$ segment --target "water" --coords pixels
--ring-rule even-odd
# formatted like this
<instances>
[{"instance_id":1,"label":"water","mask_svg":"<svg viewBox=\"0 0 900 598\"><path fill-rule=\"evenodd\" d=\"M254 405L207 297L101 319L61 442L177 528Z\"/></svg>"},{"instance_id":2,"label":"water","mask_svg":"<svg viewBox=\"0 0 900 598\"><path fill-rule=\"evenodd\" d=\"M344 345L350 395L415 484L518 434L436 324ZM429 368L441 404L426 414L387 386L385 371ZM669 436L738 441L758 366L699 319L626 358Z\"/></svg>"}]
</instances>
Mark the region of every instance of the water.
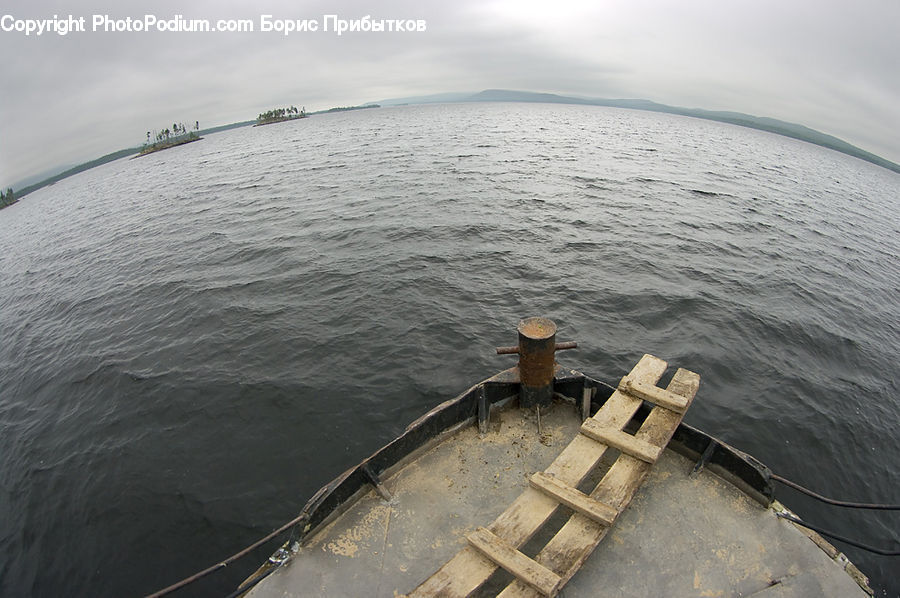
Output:
<instances>
[{"instance_id":1,"label":"water","mask_svg":"<svg viewBox=\"0 0 900 598\"><path fill-rule=\"evenodd\" d=\"M779 473L831 496L899 503L900 441L897 436L900 289L900 176L843 155L766 133L683 117L594 107L514 104L476 104L390 108L319 116L280 125L229 131L169 151L105 165L36 192L0 216L0 595L135 595L151 592L226 557L293 517L316 489L390 439L421 413L514 361L493 354L493 346L514 343L518 318L543 314L558 321L561 340L577 339L580 350L560 355L564 363L613 383L646 351L702 374L701 390L686 421L752 454ZM899 542L896 515L840 511L779 488L778 496L809 520L881 546ZM895 560L842 546L884 595L900 595ZM191 595L223 595L275 549L271 545L192 589Z\"/></svg>"}]
</instances>

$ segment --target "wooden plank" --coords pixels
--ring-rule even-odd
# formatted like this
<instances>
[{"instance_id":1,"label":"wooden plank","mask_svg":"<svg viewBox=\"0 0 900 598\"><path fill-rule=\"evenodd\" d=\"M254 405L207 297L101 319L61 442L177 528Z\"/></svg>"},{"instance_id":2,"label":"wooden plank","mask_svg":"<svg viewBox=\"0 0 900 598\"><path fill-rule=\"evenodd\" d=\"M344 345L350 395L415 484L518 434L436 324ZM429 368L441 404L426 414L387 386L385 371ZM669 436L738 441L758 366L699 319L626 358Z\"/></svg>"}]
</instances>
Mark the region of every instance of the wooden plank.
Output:
<instances>
[{"instance_id":1,"label":"wooden plank","mask_svg":"<svg viewBox=\"0 0 900 598\"><path fill-rule=\"evenodd\" d=\"M542 472L537 472L529 480L531 485L569 507L602 525L611 525L619 513L615 508L595 500L589 496L570 486L562 483Z\"/></svg>"},{"instance_id":2,"label":"wooden plank","mask_svg":"<svg viewBox=\"0 0 900 598\"><path fill-rule=\"evenodd\" d=\"M560 575L564 586L578 570L611 528L599 524L576 512L538 554L535 560ZM621 455L589 496L622 511L626 508L651 470L651 465L628 455ZM655 407L635 436L648 442L662 446L668 444L683 415L661 407ZM689 405L699 387L699 375L679 368L668 387L668 391L687 397ZM497 595L504 598L517 597L534 597L538 595L529 586L514 582Z\"/></svg>"},{"instance_id":3,"label":"wooden plank","mask_svg":"<svg viewBox=\"0 0 900 598\"><path fill-rule=\"evenodd\" d=\"M625 377L620 384L619 389L629 394L648 401L657 405L683 414L687 410L688 403L685 397L660 388L654 385L650 385L635 381Z\"/></svg>"},{"instance_id":4,"label":"wooden plank","mask_svg":"<svg viewBox=\"0 0 900 598\"><path fill-rule=\"evenodd\" d=\"M465 597L478 589L496 569L496 565L473 547L467 546L461 550L430 577L408 595L412 598L420 598L436 596L448 597ZM504 538L511 546L518 547L523 545L558 508L559 503L541 492L529 487L487 528L495 534ZM545 471L562 482L575 487L596 467L607 447L585 436L578 434ZM606 426L623 428L642 404L641 400L616 390L592 418ZM667 367L667 363L651 355L644 355L628 375L632 379L655 385Z\"/></svg>"},{"instance_id":5,"label":"wooden plank","mask_svg":"<svg viewBox=\"0 0 900 598\"><path fill-rule=\"evenodd\" d=\"M483 527L479 527L472 533L467 536L469 542L498 565L516 577L519 581L532 587L545 596L556 596L562 578L556 574L519 551Z\"/></svg>"},{"instance_id":6,"label":"wooden plank","mask_svg":"<svg viewBox=\"0 0 900 598\"><path fill-rule=\"evenodd\" d=\"M656 446L641 440L630 434L621 430L605 427L592 420L586 420L581 427L581 433L595 440L631 456L649 463L655 463L664 447Z\"/></svg>"}]
</instances>

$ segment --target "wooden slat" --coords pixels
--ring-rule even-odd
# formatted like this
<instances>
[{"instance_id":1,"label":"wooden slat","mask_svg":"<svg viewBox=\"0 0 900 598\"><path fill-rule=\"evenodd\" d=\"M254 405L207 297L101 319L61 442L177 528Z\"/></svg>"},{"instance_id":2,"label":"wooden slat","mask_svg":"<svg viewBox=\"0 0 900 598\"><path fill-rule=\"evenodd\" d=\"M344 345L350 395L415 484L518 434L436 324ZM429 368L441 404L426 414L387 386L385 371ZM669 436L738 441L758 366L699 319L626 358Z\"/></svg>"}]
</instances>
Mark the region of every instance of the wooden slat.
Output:
<instances>
[{"instance_id":1,"label":"wooden slat","mask_svg":"<svg viewBox=\"0 0 900 598\"><path fill-rule=\"evenodd\" d=\"M496 569L496 565L472 546L461 550L430 577L408 595L412 598L420 598L436 596L448 597L465 597L478 589ZM525 543L555 511L560 506L556 500L533 488L528 488L487 528L513 546L518 547ZM596 467L607 447L582 435L577 435L545 471L560 481L575 487ZM642 403L640 399L616 390L591 419L608 426L622 428L633 416ZM653 385L664 374L667 363L651 355L644 355L628 375L632 379Z\"/></svg>"},{"instance_id":2,"label":"wooden slat","mask_svg":"<svg viewBox=\"0 0 900 598\"><path fill-rule=\"evenodd\" d=\"M679 395L660 388L654 385L645 384L625 377L619 385L619 389L629 394L648 401L657 405L683 414L687 410L688 403L685 397Z\"/></svg>"},{"instance_id":3,"label":"wooden slat","mask_svg":"<svg viewBox=\"0 0 900 598\"><path fill-rule=\"evenodd\" d=\"M546 596L556 596L561 580L560 576L556 574L519 551L483 527L479 527L472 533L467 536L468 541L476 548L498 565L513 575L520 581L530 586Z\"/></svg>"},{"instance_id":4,"label":"wooden slat","mask_svg":"<svg viewBox=\"0 0 900 598\"><path fill-rule=\"evenodd\" d=\"M542 472L537 472L529 480L531 485L576 511L603 525L611 525L619 513L615 508L595 500L589 496L570 486L562 483L556 479Z\"/></svg>"},{"instance_id":5,"label":"wooden slat","mask_svg":"<svg viewBox=\"0 0 900 598\"><path fill-rule=\"evenodd\" d=\"M578 570L611 528L597 523L576 512L536 556L535 560L560 575L564 586ZM626 508L651 470L650 464L627 455L621 455L589 496L622 511ZM660 406L653 409L635 436L650 443L662 446L667 445L683 416ZM697 391L699 384L699 375L679 368L668 387L669 391L686 397L689 405ZM504 598L537 596L532 587L514 581L497 596ZM573 555L581 555L573 559Z\"/></svg>"},{"instance_id":6,"label":"wooden slat","mask_svg":"<svg viewBox=\"0 0 900 598\"><path fill-rule=\"evenodd\" d=\"M621 430L605 427L592 420L586 420L581 427L581 433L597 441L619 450L624 453L649 463L655 463L664 447L656 446L641 440Z\"/></svg>"}]
</instances>

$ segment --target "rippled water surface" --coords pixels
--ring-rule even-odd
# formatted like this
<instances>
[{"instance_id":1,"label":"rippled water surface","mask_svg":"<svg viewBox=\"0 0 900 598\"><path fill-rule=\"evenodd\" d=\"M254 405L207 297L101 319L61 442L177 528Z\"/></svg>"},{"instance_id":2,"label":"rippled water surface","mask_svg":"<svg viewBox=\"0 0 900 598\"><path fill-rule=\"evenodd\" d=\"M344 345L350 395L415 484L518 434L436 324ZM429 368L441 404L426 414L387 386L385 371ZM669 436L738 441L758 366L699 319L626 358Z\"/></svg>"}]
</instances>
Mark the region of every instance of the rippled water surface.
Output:
<instances>
[{"instance_id":1,"label":"rippled water surface","mask_svg":"<svg viewBox=\"0 0 900 598\"><path fill-rule=\"evenodd\" d=\"M596 107L512 104L466 104L365 110L210 135L202 141L133 160L112 162L34 193L0 215L0 595L136 595L156 590L230 555L294 516L316 489L399 433L415 416L513 362L492 352L494 345L514 343L518 318L543 314L558 321L561 340L578 339L580 350L560 355L562 362L613 383L646 351L700 373L703 383L687 421L756 456L778 473L825 493L849 499L900 502L900 382L900 176L841 154L765 133L690 118ZM839 512L779 487L778 496L806 519L881 546L899 542L897 516ZM842 546L884 595L900 595L895 560ZM193 589L192 595L226 594L275 548L270 545Z\"/></svg>"}]
</instances>

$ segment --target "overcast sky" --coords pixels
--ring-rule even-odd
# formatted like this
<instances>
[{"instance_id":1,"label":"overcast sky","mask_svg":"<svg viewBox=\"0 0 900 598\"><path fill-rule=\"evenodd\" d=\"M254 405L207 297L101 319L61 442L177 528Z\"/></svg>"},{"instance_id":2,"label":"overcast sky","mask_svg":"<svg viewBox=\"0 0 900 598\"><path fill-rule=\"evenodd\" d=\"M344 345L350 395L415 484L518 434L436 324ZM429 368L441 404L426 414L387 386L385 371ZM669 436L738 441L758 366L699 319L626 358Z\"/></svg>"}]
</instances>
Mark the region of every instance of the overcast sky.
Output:
<instances>
[{"instance_id":1,"label":"overcast sky","mask_svg":"<svg viewBox=\"0 0 900 598\"><path fill-rule=\"evenodd\" d=\"M678 106L737 111L800 123L833 135L893 161L900 162L900 0L595 0L588 2L518 0L429 2L422 0L364 0L319 2L299 0L246 2L219 0L188 2L121 0L104 2L27 0L3 0L0 12L8 26L21 19L85 18L86 32L24 36L24 32L0 31L0 185L4 187L52 168L74 165L145 141L146 132L178 121L207 127L251 119L267 108L294 104L312 110L413 95L501 88L608 98L641 98ZM186 19L248 19L254 22L255 32L92 32L93 15L169 20L180 14ZM363 18L425 20L425 32L323 32L325 14L348 20ZM319 31L284 34L259 31L262 14L276 19L317 21Z\"/></svg>"}]
</instances>

